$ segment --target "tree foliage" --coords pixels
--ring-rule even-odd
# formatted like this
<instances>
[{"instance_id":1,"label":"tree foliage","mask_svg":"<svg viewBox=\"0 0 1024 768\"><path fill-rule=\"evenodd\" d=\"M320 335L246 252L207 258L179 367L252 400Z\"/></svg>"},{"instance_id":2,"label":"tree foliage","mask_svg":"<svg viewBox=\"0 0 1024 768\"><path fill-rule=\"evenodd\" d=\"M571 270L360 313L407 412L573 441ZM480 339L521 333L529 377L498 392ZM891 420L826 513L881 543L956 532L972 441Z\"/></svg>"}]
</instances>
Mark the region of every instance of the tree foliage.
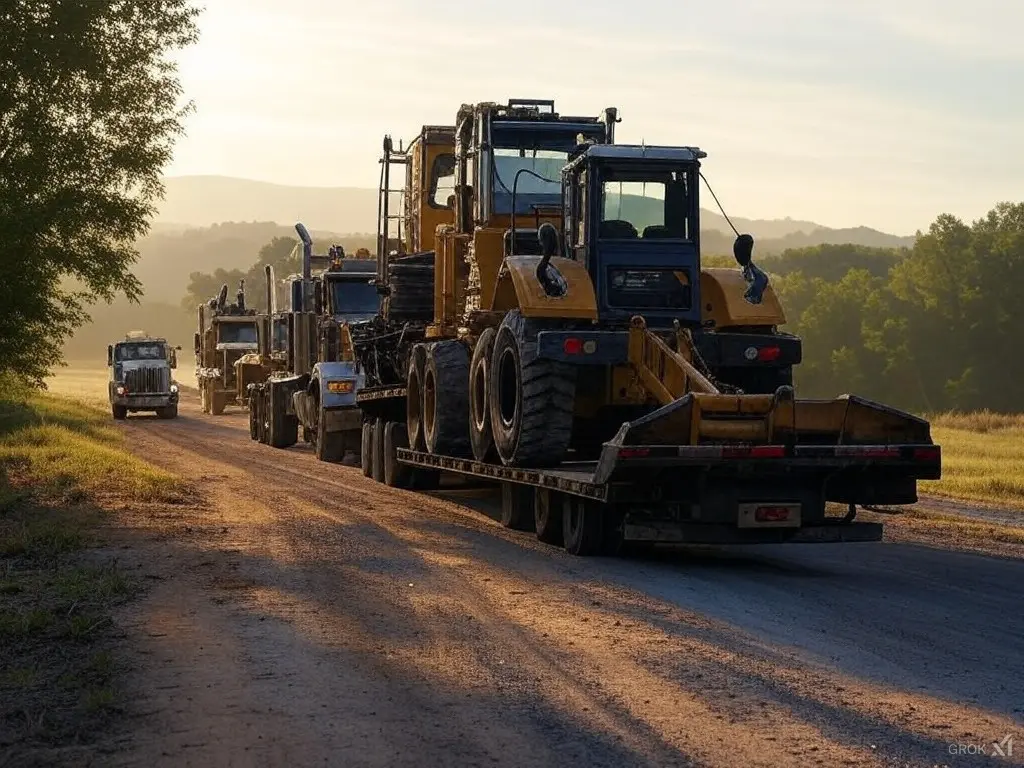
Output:
<instances>
[{"instance_id":1,"label":"tree foliage","mask_svg":"<svg viewBox=\"0 0 1024 768\"><path fill-rule=\"evenodd\" d=\"M1000 203L981 219L969 225L949 214L940 215L910 249L893 250L887 257L876 250L844 246L826 246L787 253L765 263L787 309L788 328L804 338L804 361L795 374L798 390L804 395L830 397L847 391L916 411L989 409L1008 412L1020 410L1024 360L1018 352L1024 312L1019 292L1024 285L1024 204Z\"/></svg>"},{"instance_id":2,"label":"tree foliage","mask_svg":"<svg viewBox=\"0 0 1024 768\"><path fill-rule=\"evenodd\" d=\"M8 0L0 10L0 215L0 255L4 277L0 286L0 370L40 384L53 365L60 363L63 343L75 328L88 321L87 306L99 299L109 302L119 293L137 301L142 287L130 270L138 255L133 244L146 230L162 192L160 173L169 160L189 104L181 105L181 87L166 54L196 41L198 11L186 0L107 0L99 3L76 0Z\"/></svg>"}]
</instances>

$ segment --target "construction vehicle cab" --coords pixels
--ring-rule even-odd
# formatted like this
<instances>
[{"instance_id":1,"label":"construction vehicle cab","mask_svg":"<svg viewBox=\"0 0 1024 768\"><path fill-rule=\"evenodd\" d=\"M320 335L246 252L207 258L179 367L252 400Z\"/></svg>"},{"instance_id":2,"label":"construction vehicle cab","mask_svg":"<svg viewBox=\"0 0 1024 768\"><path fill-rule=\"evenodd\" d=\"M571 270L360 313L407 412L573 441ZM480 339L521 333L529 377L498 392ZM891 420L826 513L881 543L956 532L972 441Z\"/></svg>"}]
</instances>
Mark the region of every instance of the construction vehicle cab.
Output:
<instances>
[{"instance_id":1,"label":"construction vehicle cab","mask_svg":"<svg viewBox=\"0 0 1024 768\"><path fill-rule=\"evenodd\" d=\"M777 330L787 320L776 293L751 258L752 239L744 235L737 242L740 269L703 269L700 254L700 161L707 154L696 147L679 147L582 144L562 171L563 235L551 254L584 266L593 287L596 318L603 330L559 335L550 331L542 334L545 354L563 344L562 353L554 356L566 362L627 363L624 333L634 315L642 315L647 329L669 331L678 323L692 332L694 347L709 375L727 386L749 393L773 393L779 386L792 384L792 366L800 362L802 351L800 338ZM523 276L532 270L546 298L559 299L565 290L565 262L521 257L513 261Z\"/></svg>"}]
</instances>

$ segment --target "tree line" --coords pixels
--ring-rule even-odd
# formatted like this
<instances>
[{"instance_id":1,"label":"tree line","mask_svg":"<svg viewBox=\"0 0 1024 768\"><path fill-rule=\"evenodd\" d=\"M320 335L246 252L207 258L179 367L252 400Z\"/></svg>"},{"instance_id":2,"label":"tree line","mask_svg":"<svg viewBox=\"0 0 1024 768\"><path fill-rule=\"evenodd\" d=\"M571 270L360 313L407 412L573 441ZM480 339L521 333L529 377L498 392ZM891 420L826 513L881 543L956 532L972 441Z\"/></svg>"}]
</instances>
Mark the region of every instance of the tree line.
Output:
<instances>
[{"instance_id":1,"label":"tree line","mask_svg":"<svg viewBox=\"0 0 1024 768\"><path fill-rule=\"evenodd\" d=\"M845 244L829 244L787 250L758 259L781 298L788 320L782 328L803 338L803 361L794 372L798 396L831 397L847 392L920 413L988 409L1007 412L1018 411L1024 363L1017 354L1020 329L1024 326L1024 306L1018 293L1024 285L1024 203L1000 203L981 219L969 224L947 213L939 216L911 247L884 248ZM261 249L249 271L219 269L212 273L193 272L182 305L190 311L215 294L226 281L233 297L239 279L246 279L248 303L264 310L264 265L273 264L278 278L299 271L300 264L293 254L296 239L276 236ZM736 266L730 256L710 254L703 259L706 266ZM368 244L342 243L349 253ZM316 252L326 251L328 243L317 243Z\"/></svg>"}]
</instances>

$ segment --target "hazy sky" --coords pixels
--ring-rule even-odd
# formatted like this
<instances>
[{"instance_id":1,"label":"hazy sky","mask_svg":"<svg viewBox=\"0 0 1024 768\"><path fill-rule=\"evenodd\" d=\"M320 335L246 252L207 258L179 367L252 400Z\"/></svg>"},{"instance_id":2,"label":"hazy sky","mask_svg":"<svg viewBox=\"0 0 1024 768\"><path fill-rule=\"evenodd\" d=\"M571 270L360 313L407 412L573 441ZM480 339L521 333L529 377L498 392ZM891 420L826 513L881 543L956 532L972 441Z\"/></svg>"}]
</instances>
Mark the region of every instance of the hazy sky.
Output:
<instances>
[{"instance_id":1,"label":"hazy sky","mask_svg":"<svg viewBox=\"0 0 1024 768\"><path fill-rule=\"evenodd\" d=\"M1024 3L1017 0L769 0L590 0L585 4L547 0L449 0L440 4L411 0L205 0L201 42L181 57L182 85L197 104L168 175L219 174L297 185L376 187L382 135L411 138L423 123L451 123L460 103L521 97L554 98L559 111L595 115L606 105L620 108L619 142L697 144L709 153L703 169L728 212L747 217L811 219L830 226L866 225L905 235L926 226L942 211L973 220L1001 199L1024 200L1024 104L1018 94L1024 79L1024 50L1016 36L1024 24Z\"/></svg>"}]
</instances>

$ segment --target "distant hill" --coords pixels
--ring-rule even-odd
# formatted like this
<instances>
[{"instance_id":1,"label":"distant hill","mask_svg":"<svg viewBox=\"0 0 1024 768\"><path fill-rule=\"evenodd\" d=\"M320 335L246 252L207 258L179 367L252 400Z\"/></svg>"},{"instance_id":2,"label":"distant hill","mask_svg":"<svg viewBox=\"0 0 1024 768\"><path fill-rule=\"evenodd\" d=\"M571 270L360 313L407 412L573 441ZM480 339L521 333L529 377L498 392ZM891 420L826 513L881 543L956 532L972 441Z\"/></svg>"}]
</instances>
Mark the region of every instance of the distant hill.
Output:
<instances>
[{"instance_id":1,"label":"distant hill","mask_svg":"<svg viewBox=\"0 0 1024 768\"><path fill-rule=\"evenodd\" d=\"M166 198L154 223L166 228L170 225L205 227L221 222L274 222L291 227L295 221L303 221L308 227L335 232L376 232L378 194L376 189L349 187L304 187L281 185L224 176L182 176L165 178ZM894 247L913 245L913 237L902 237L863 227L831 229L809 221L790 219L768 220L731 217L738 229L752 233L758 241L758 253L775 252L782 248L844 242L875 247ZM702 210L703 229L730 235L732 231L721 215L710 210ZM718 238L710 238L719 251ZM724 250L731 250L730 237Z\"/></svg>"}]
</instances>

